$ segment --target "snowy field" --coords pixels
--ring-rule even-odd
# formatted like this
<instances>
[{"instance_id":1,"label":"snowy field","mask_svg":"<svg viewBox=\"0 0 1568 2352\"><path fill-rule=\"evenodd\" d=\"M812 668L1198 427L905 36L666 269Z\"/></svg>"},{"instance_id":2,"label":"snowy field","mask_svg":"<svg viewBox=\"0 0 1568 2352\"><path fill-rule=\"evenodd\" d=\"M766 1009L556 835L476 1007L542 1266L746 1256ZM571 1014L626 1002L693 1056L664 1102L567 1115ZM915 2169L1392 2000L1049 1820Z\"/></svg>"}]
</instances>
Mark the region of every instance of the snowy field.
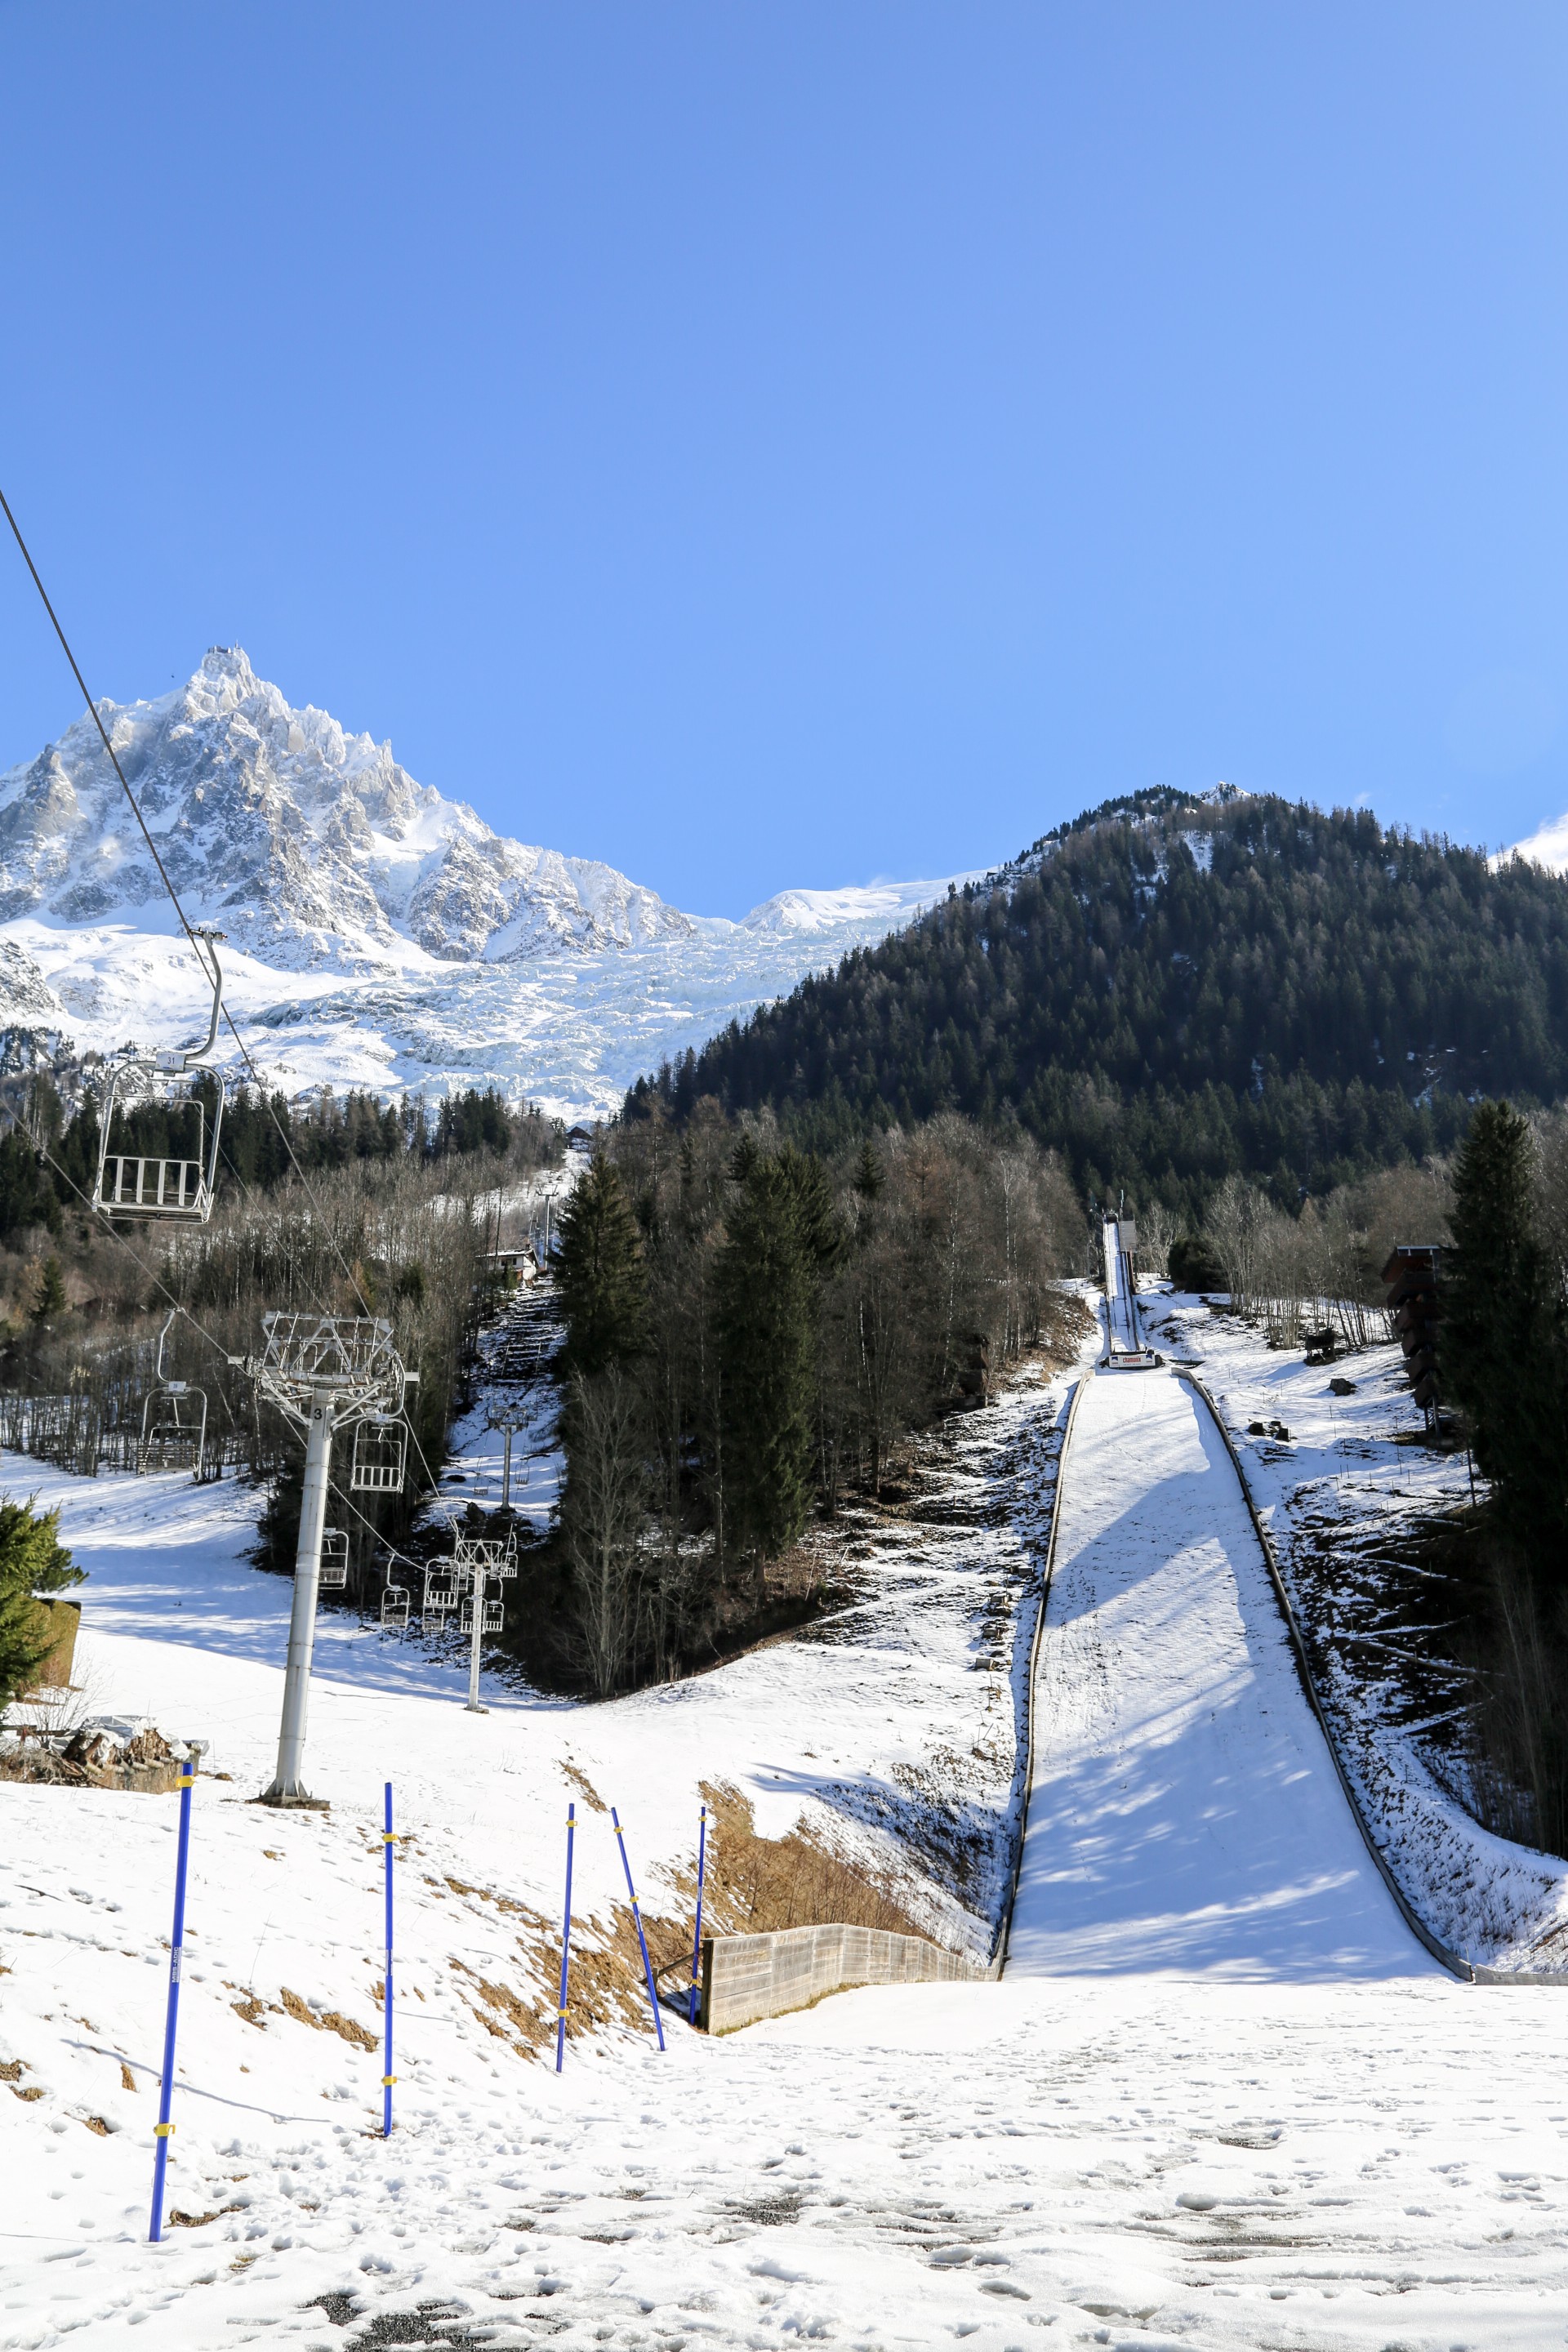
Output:
<instances>
[{"instance_id":1,"label":"snowy field","mask_svg":"<svg viewBox=\"0 0 1568 2352\"><path fill-rule=\"evenodd\" d=\"M780 1836L803 1819L869 1873L900 1876L900 1897L934 1933L985 1949L1005 1878L1023 1699L1012 1630L1037 1587L1065 1387L1031 1381L936 1445L922 1494L858 1538L857 1599L836 1619L692 1680L598 1708L550 1700L487 1672L487 1717L465 1712L466 1661L322 1613L311 1702L308 1775L331 1812L279 1814L247 1802L272 1772L290 1585L246 1564L257 1496L233 1482L197 1489L180 1477L70 1479L8 1456L0 1479L62 1509L65 1536L88 1570L79 1675L81 1711L148 1715L171 1734L211 1742L196 1799L171 2202L207 2222L143 2246L177 1800L4 1785L0 2018L5 2199L0 2345L47 2345L78 2329L110 2343L155 2312L160 2341L187 2347L247 2340L240 2320L300 2341L334 2334L319 2312L293 2324L313 2294L353 2291L394 2314L465 2287L476 2231L518 2221L517 2183L554 2189L533 2137L561 2130L592 2174L616 2142L616 2197L633 2179L643 2113L687 2133L696 2165L733 2113L757 2111L747 2038L709 2044L669 2018L669 2051L650 2060L645 2011L574 2042L563 2081L537 2060L553 2005L566 1800L577 1802L576 1947L592 1986L595 1956L626 1923L624 1881L603 1804L618 1806L650 1920L686 1933L701 1785L731 1782L752 1802L759 1832ZM402 1831L399 2130L389 2149L364 2137L379 2106L378 2031L380 1798L391 1777ZM637 2313L616 2261L595 2245L595 2326ZM690 2291L661 2224L663 2302ZM473 1429L459 1458L490 1476L497 1441ZM498 2252L536 2259L546 2234L504 2229ZM949 1884L954 1848L975 1862L966 1910ZM363 2264L372 2207L389 2260ZM772 2145L751 2168L767 2188ZM542 2300L549 2333L565 2305Z\"/></svg>"},{"instance_id":2,"label":"snowy field","mask_svg":"<svg viewBox=\"0 0 1568 2352\"><path fill-rule=\"evenodd\" d=\"M563 2077L524 2055L545 2019L566 1796L579 1804L577 1916L608 1930L621 1884L599 1800L619 1805L650 1914L681 1917L701 1782L733 1781L773 1835L805 1813L874 1869L901 1852L932 1929L983 1946L984 1926L944 1890L932 1824L961 1822L994 1875L1012 1799L1019 1698L1066 1386L1022 1385L934 1457L923 1499L867 1546L861 1599L818 1637L781 1642L695 1680L599 1708L550 1702L487 1676L488 1717L462 1712L462 1668L330 1617L319 1644L310 1766L331 1813L279 1815L247 1802L271 1770L289 1586L244 1565L253 1496L170 1480L70 1482L6 1461L13 1491L40 1486L89 1569L83 1656L92 1711L133 1710L214 1746L197 1796L171 2202L193 2221L144 2243L176 1800L3 1786L0 2347L422 2344L774 2347L1073 2344L1157 2347L1538 2347L1567 2337L1568 2004L1554 1989L1462 1987L1436 1970L1378 1907L1282 1650L1234 1493L1168 1375L1097 1378L1079 1417L1040 1673L1047 1709L1017 1935L1018 1969L1000 1983L858 1992L711 2043L669 2021L664 2053L633 2019L572 2044ZM376 2137L381 1781L395 1779L403 1829L398 2132Z\"/></svg>"}]
</instances>

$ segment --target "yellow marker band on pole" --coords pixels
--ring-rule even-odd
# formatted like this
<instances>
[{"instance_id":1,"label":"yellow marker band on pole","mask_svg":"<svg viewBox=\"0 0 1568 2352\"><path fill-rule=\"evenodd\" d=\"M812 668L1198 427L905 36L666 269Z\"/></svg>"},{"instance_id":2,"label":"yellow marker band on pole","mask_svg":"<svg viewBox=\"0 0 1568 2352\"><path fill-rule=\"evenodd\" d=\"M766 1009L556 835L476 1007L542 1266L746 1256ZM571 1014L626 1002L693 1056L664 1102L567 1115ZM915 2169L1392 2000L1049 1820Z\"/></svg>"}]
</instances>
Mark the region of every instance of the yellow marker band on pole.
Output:
<instances>
[{"instance_id":1,"label":"yellow marker band on pole","mask_svg":"<svg viewBox=\"0 0 1568 2352\"><path fill-rule=\"evenodd\" d=\"M381 1833L384 1844L389 1845L396 1842L394 1832L384 1832Z\"/></svg>"},{"instance_id":2,"label":"yellow marker band on pole","mask_svg":"<svg viewBox=\"0 0 1568 2352\"><path fill-rule=\"evenodd\" d=\"M395 2075L384 2075L382 2082L382 2087L390 2087L397 2084L398 2078Z\"/></svg>"},{"instance_id":3,"label":"yellow marker band on pole","mask_svg":"<svg viewBox=\"0 0 1568 2352\"><path fill-rule=\"evenodd\" d=\"M559 2020L564 2020L568 2014L568 2011L564 2008L559 2008L555 2013Z\"/></svg>"},{"instance_id":4,"label":"yellow marker band on pole","mask_svg":"<svg viewBox=\"0 0 1568 2352\"><path fill-rule=\"evenodd\" d=\"M176 2126L171 2123L159 2123L154 2126L154 2136L158 2137L166 2137L173 2135Z\"/></svg>"}]
</instances>

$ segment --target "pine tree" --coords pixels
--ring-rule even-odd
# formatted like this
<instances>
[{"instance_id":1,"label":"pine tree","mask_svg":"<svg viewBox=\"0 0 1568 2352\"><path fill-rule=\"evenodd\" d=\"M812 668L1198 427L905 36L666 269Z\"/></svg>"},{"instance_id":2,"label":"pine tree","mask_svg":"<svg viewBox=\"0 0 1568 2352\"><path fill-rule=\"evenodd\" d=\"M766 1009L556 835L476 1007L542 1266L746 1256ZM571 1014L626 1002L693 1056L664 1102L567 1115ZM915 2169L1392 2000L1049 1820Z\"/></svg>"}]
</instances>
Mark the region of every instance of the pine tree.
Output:
<instances>
[{"instance_id":1,"label":"pine tree","mask_svg":"<svg viewBox=\"0 0 1568 2352\"><path fill-rule=\"evenodd\" d=\"M58 1541L58 1512L42 1513L8 1499L0 1499L0 1707L28 1685L37 1669L52 1646L54 1636L46 1614L35 1606L35 1596L54 1593L83 1580L83 1572L73 1565L68 1551Z\"/></svg>"},{"instance_id":2,"label":"pine tree","mask_svg":"<svg viewBox=\"0 0 1568 2352\"><path fill-rule=\"evenodd\" d=\"M1438 1327L1440 1380L1445 1395L1468 1417L1478 1466L1493 1485L1498 1515L1531 1564L1560 1582L1568 1551L1568 1332L1533 1216L1534 1153L1529 1123L1505 1101L1480 1105L1456 1161L1451 1223L1455 1245L1444 1263L1443 1318Z\"/></svg>"},{"instance_id":3,"label":"pine tree","mask_svg":"<svg viewBox=\"0 0 1568 2352\"><path fill-rule=\"evenodd\" d=\"M32 1320L41 1326L66 1310L68 1303L59 1257L51 1252L45 1261L40 1271L37 1299L32 1311Z\"/></svg>"},{"instance_id":4,"label":"pine tree","mask_svg":"<svg viewBox=\"0 0 1568 2352\"><path fill-rule=\"evenodd\" d=\"M640 1354L646 1343L647 1302L647 1279L640 1233L619 1171L598 1150L577 1184L561 1217L556 1267L567 1332L563 1366L573 1378L592 1378Z\"/></svg>"},{"instance_id":5,"label":"pine tree","mask_svg":"<svg viewBox=\"0 0 1568 2352\"><path fill-rule=\"evenodd\" d=\"M820 1162L792 1150L764 1158L752 1146L735 1156L742 1172L729 1213L716 1275L727 1507L732 1547L763 1559L776 1556L799 1536L810 1510L819 1277L838 1244L831 1197Z\"/></svg>"}]
</instances>

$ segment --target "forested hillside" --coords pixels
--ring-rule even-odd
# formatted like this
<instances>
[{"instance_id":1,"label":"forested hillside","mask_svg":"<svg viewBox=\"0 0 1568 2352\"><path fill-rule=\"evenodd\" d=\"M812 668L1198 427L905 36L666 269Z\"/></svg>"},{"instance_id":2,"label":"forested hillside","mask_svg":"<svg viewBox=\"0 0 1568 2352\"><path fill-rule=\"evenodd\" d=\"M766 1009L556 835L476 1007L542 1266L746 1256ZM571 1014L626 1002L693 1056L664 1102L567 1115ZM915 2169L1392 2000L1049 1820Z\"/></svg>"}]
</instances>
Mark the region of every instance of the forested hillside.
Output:
<instances>
[{"instance_id":1,"label":"forested hillside","mask_svg":"<svg viewBox=\"0 0 1568 2352\"><path fill-rule=\"evenodd\" d=\"M1229 1172L1260 1179L1282 1203L1455 1142L1478 1094L1550 1103L1568 1093L1568 883L1517 860L1492 871L1481 853L1384 829L1373 815L1224 793L1197 803L1163 790L1110 803L1055 833L986 882L953 894L902 933L854 955L633 1090L631 1116L660 1096L679 1117L708 1095L731 1111L771 1106L800 1141L837 1145L857 1130L957 1109L985 1120L1012 1118L1062 1155L1088 1193L1107 1199L1122 1184L1191 1213Z\"/></svg>"}]
</instances>

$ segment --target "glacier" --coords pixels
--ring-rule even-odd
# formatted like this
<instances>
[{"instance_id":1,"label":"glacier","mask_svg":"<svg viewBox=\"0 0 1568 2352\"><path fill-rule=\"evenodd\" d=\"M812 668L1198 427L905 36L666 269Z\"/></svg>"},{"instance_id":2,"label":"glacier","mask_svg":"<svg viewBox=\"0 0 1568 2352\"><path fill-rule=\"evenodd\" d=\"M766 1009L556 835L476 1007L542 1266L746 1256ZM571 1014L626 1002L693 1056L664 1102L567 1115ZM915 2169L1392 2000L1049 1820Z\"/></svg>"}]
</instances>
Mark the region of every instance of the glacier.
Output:
<instances>
[{"instance_id":1,"label":"glacier","mask_svg":"<svg viewBox=\"0 0 1568 2352\"><path fill-rule=\"evenodd\" d=\"M634 1079L861 945L876 942L971 876L781 892L739 920L686 914L607 865L500 836L468 805L413 780L384 741L348 733L324 710L293 708L237 647L213 647L186 683L157 699L97 708L188 917L225 931L226 1000L261 1076L291 1097L356 1086L387 1096L492 1085L567 1118L608 1115ZM90 718L85 714L35 758L0 775L0 1021L8 1062L183 1043L205 1031L209 995Z\"/></svg>"}]
</instances>

